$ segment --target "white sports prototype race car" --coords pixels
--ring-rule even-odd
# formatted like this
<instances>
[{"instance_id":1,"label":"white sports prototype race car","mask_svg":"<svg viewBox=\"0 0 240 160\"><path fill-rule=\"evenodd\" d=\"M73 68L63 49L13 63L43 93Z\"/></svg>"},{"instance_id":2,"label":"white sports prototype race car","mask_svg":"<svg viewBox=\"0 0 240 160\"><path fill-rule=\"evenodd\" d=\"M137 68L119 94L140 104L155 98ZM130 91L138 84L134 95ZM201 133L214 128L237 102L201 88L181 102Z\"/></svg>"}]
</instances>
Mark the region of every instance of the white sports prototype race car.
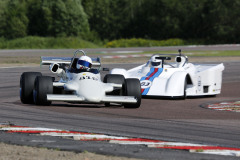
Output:
<instances>
[{"instance_id":1,"label":"white sports prototype race car","mask_svg":"<svg viewBox=\"0 0 240 160\"><path fill-rule=\"evenodd\" d=\"M135 78L130 78L126 79L121 75L113 75L107 74L101 82L100 72L101 68L100 58L91 58L86 56L85 52L81 50L77 50L73 57L41 57L42 61L42 65L50 65L49 69L53 73L60 77L60 81L55 81L55 77L46 76L42 76L41 72L26 72L22 73L20 80L20 98L22 103L27 104L46 105L50 105L52 101L61 101L73 103L103 103L106 105L110 105L110 103L115 103L122 104L126 108L136 108L140 107L141 101L141 90L140 81ZM76 54L80 52L84 55L79 58Z\"/></svg>"},{"instance_id":2,"label":"white sports prototype race car","mask_svg":"<svg viewBox=\"0 0 240 160\"><path fill-rule=\"evenodd\" d=\"M175 57L175 63L166 63L167 60L171 60L171 57L168 57L158 54L153 55L148 62L133 69L127 70L120 68L116 68L111 70L110 74L118 74L122 75L126 78L139 78L141 85L141 90L142 96L156 96L164 98L179 98L184 99L188 96L214 96L220 94L221 90L222 78L222 72L224 69L224 64L196 64L188 63L188 57L181 54L181 50L179 50L179 54Z\"/></svg>"}]
</instances>

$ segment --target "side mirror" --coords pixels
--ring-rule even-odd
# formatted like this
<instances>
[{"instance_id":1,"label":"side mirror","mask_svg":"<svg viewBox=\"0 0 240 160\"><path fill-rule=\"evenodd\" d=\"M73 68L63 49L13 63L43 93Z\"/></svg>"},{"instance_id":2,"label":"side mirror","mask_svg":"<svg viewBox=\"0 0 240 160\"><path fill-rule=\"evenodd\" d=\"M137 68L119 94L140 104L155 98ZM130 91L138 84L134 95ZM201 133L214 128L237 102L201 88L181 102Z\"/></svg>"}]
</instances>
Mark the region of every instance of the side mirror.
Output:
<instances>
[{"instance_id":1,"label":"side mirror","mask_svg":"<svg viewBox=\"0 0 240 160\"><path fill-rule=\"evenodd\" d=\"M109 71L109 68L103 68L102 71Z\"/></svg>"},{"instance_id":2,"label":"side mirror","mask_svg":"<svg viewBox=\"0 0 240 160\"><path fill-rule=\"evenodd\" d=\"M165 61L166 60L171 60L171 57L166 57Z\"/></svg>"},{"instance_id":3,"label":"side mirror","mask_svg":"<svg viewBox=\"0 0 240 160\"><path fill-rule=\"evenodd\" d=\"M176 62L180 63L182 59L180 58L182 57L178 56L176 58Z\"/></svg>"},{"instance_id":4,"label":"side mirror","mask_svg":"<svg viewBox=\"0 0 240 160\"><path fill-rule=\"evenodd\" d=\"M171 60L171 57L162 57L158 56L160 57L156 57L156 59L165 60Z\"/></svg>"},{"instance_id":5,"label":"side mirror","mask_svg":"<svg viewBox=\"0 0 240 160\"><path fill-rule=\"evenodd\" d=\"M56 73L57 72L59 68L59 64L55 63L52 63L49 67L50 71L54 73Z\"/></svg>"},{"instance_id":6,"label":"side mirror","mask_svg":"<svg viewBox=\"0 0 240 160\"><path fill-rule=\"evenodd\" d=\"M53 73L58 74L60 74L64 71L61 67L60 69L60 65L56 63L52 63L49 67L49 70Z\"/></svg>"}]
</instances>

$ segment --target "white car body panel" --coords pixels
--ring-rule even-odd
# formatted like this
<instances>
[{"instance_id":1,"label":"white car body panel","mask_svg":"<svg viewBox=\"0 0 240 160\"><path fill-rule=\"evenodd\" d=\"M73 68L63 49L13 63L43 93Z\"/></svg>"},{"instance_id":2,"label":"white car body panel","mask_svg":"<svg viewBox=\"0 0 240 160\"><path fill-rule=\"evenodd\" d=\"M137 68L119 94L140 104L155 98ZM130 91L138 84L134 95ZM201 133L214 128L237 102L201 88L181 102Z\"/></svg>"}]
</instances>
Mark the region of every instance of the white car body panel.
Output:
<instances>
[{"instance_id":1,"label":"white car body panel","mask_svg":"<svg viewBox=\"0 0 240 160\"><path fill-rule=\"evenodd\" d=\"M73 57L42 57L42 65L50 65L50 71L57 74L61 79L57 82L53 82L53 87L63 87L65 91L69 91L73 94L47 94L47 101L62 101L66 102L85 103L137 103L137 99L133 96L114 96L105 94L111 92L115 89L120 89L123 87L121 84L107 83L102 83L99 69L101 65L99 58L92 58L93 62L93 67L99 68L91 71L73 71L77 69L70 69L76 55ZM67 66L68 69L63 69L59 67L60 65ZM57 67L57 70L53 69L53 67Z\"/></svg>"},{"instance_id":2,"label":"white car body panel","mask_svg":"<svg viewBox=\"0 0 240 160\"><path fill-rule=\"evenodd\" d=\"M115 68L110 71L110 74L122 74L126 78L137 78L140 80L142 92L142 96L155 96L180 97L185 95L188 96L199 96L216 95L221 93L222 77L222 73L224 69L224 64L196 64L188 63L187 58L182 58L183 56L179 56L186 62L181 61L180 63L177 62L169 64L165 64L161 67L155 68L150 65L150 60L146 63L129 70L127 70L120 68ZM185 79L187 83L185 87L185 85Z\"/></svg>"}]
</instances>

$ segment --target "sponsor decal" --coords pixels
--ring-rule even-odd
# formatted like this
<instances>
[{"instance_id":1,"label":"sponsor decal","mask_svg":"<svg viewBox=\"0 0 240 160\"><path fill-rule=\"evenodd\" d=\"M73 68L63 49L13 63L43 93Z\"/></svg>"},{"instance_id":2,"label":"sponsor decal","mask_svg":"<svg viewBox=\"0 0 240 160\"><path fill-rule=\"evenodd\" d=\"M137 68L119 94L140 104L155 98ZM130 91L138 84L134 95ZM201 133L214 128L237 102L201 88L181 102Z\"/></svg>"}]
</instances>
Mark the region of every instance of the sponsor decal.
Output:
<instances>
[{"instance_id":1,"label":"sponsor decal","mask_svg":"<svg viewBox=\"0 0 240 160\"><path fill-rule=\"evenodd\" d=\"M81 80L90 79L98 81L98 78L97 77L87 76L82 76L78 79Z\"/></svg>"},{"instance_id":2,"label":"sponsor decal","mask_svg":"<svg viewBox=\"0 0 240 160\"><path fill-rule=\"evenodd\" d=\"M201 91L201 77L199 75L198 80L198 91Z\"/></svg>"}]
</instances>

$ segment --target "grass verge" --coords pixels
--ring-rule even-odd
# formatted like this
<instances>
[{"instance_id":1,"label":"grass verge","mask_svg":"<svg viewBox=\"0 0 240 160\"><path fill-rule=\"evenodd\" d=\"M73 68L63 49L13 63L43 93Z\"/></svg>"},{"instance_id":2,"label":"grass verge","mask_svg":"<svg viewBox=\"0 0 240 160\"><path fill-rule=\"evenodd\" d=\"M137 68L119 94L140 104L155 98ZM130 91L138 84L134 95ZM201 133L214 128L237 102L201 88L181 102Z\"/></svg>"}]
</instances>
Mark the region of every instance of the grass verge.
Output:
<instances>
[{"instance_id":1,"label":"grass verge","mask_svg":"<svg viewBox=\"0 0 240 160\"><path fill-rule=\"evenodd\" d=\"M188 56L189 58L189 62L196 62L207 61L212 62L216 61L217 62L236 61L240 61L240 51L188 51L184 52L183 50L183 54ZM2 54L0 56L0 66L9 66L14 65L12 66L18 65L16 66L27 65L40 65L40 57L43 56L59 56L59 54L53 53L35 54L37 53L19 53L12 51L11 55L5 54L6 55ZM147 52L137 53L140 54L149 54L148 58L144 56L143 57L133 58L116 58L112 59L108 58L102 58L102 63L145 63L149 58L152 54L177 54L177 51L160 51L156 52ZM101 56L99 57L106 55L106 54L101 53L97 52L99 53L91 53L87 54L92 57ZM71 57L72 55L73 54L69 54L65 53L67 54L61 54L61 56L67 57ZM116 53L108 53L107 55L115 55L116 57ZM134 53L124 53L124 55L131 55ZM136 55L135 52L134 55ZM120 55L122 54L117 54Z\"/></svg>"},{"instance_id":2,"label":"grass verge","mask_svg":"<svg viewBox=\"0 0 240 160\"><path fill-rule=\"evenodd\" d=\"M189 56L197 57L201 56L208 57L218 57L222 56L223 57L240 56L240 50L223 50L207 51L197 51L193 50L191 51L182 51L182 54ZM146 51L148 52L137 53L140 54L178 54L178 52L176 51L162 51L150 52ZM129 55L133 53L128 53ZM126 55L125 53L124 55Z\"/></svg>"},{"instance_id":3,"label":"grass verge","mask_svg":"<svg viewBox=\"0 0 240 160\"><path fill-rule=\"evenodd\" d=\"M52 37L41 37L29 36L27 37L10 40L5 40L7 39L0 38L0 49L71 49L76 48L74 49L81 48L98 48L102 46L100 46L91 42L87 41L77 37L60 37L56 38Z\"/></svg>"}]
</instances>

